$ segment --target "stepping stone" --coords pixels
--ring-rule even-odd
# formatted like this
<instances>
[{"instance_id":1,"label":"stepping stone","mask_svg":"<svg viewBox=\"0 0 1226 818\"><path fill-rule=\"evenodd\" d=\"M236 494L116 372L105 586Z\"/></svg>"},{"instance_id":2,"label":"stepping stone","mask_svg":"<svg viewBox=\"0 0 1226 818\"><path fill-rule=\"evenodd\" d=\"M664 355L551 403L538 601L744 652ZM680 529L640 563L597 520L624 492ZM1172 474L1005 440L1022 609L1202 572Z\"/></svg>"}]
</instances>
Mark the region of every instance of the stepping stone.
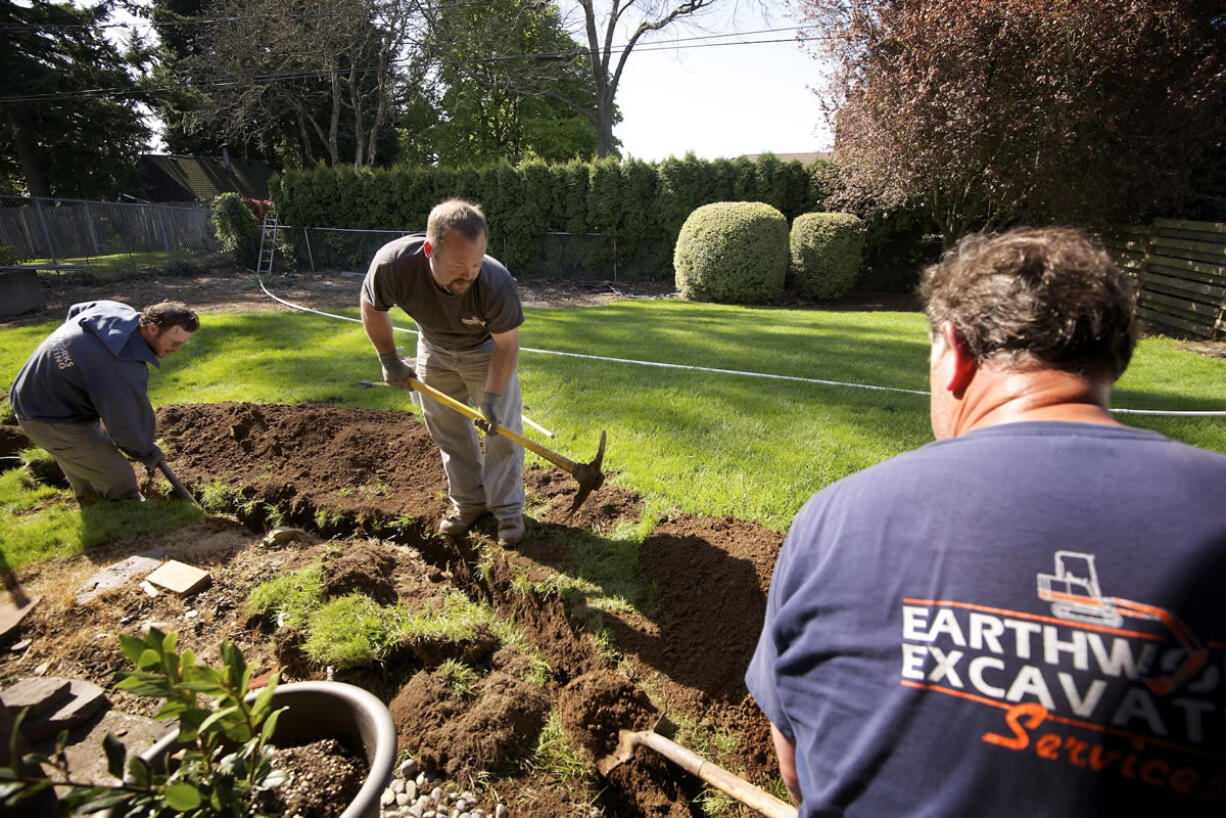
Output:
<instances>
[{"instance_id":1,"label":"stepping stone","mask_svg":"<svg viewBox=\"0 0 1226 818\"><path fill-rule=\"evenodd\" d=\"M70 729L83 723L93 716L107 701L104 690L99 686L88 682L73 680L70 684L69 697L57 708L35 719L26 720L22 727L23 734L31 744L56 736L61 730Z\"/></svg>"},{"instance_id":2,"label":"stepping stone","mask_svg":"<svg viewBox=\"0 0 1226 818\"><path fill-rule=\"evenodd\" d=\"M14 639L24 618L41 600L41 596L27 597L21 604L15 603L3 606L0 610L0 646L7 644Z\"/></svg>"},{"instance_id":3,"label":"stepping stone","mask_svg":"<svg viewBox=\"0 0 1226 818\"><path fill-rule=\"evenodd\" d=\"M27 677L0 691L0 696L5 708L15 717L22 709L29 708L28 719L48 711L70 695L70 680L56 677Z\"/></svg>"},{"instance_id":4,"label":"stepping stone","mask_svg":"<svg viewBox=\"0 0 1226 818\"><path fill-rule=\"evenodd\" d=\"M175 560L169 560L150 574L146 579L150 584L164 588L181 596L186 596L194 593L208 586L211 582L211 575L206 571Z\"/></svg>"},{"instance_id":5,"label":"stepping stone","mask_svg":"<svg viewBox=\"0 0 1226 818\"><path fill-rule=\"evenodd\" d=\"M70 731L66 755L74 777L94 784L119 783L108 774L106 758L101 744L107 733L115 734L127 748L129 757L145 752L158 740L175 728L174 720L159 721L109 709L97 719ZM46 752L50 747L39 746L35 748Z\"/></svg>"},{"instance_id":6,"label":"stepping stone","mask_svg":"<svg viewBox=\"0 0 1226 818\"><path fill-rule=\"evenodd\" d=\"M101 570L83 583L77 590L75 601L77 605L86 605L105 592L122 587L137 576L155 570L168 555L165 550L155 550L130 557Z\"/></svg>"}]
</instances>

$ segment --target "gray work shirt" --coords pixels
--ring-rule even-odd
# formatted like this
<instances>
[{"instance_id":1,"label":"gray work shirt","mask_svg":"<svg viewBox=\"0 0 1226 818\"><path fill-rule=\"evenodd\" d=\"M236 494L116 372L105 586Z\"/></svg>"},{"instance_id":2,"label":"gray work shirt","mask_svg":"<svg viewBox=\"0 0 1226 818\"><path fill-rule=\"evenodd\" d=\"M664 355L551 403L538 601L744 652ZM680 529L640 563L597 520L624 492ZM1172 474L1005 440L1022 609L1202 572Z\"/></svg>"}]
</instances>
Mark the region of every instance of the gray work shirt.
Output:
<instances>
[{"instance_id":1,"label":"gray work shirt","mask_svg":"<svg viewBox=\"0 0 1226 818\"><path fill-rule=\"evenodd\" d=\"M515 280L504 265L488 255L484 256L479 275L464 293L452 294L440 288L434 281L423 247L425 234L412 234L387 243L375 254L363 284L362 295L376 310L387 311L393 306L400 306L415 322L429 346L455 351L471 349L486 343L492 335L514 330L523 323L524 318Z\"/></svg>"}]
</instances>

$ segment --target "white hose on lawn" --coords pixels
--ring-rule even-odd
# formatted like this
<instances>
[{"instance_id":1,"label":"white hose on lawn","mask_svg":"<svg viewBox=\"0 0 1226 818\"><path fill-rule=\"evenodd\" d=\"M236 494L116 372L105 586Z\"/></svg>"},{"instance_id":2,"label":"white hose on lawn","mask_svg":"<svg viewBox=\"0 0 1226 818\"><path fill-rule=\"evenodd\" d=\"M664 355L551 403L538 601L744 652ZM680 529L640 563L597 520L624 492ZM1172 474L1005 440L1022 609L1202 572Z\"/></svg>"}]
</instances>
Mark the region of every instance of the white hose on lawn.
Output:
<instances>
[{"instance_id":1,"label":"white hose on lawn","mask_svg":"<svg viewBox=\"0 0 1226 818\"><path fill-rule=\"evenodd\" d=\"M927 396L929 392L903 388L755 372L648 361L521 347L521 351L532 353L662 368L687 370L729 375L781 380L820 385ZM1180 417L1226 417L1226 411L1206 410L1158 410L1111 408L1111 412L1121 414ZM256 276L261 288L270 298L292 309L350 322L362 323L360 319L320 311L282 299L267 290L261 278ZM392 326L395 331L417 334L415 330ZM525 418L524 420L540 430L538 426Z\"/></svg>"}]
</instances>

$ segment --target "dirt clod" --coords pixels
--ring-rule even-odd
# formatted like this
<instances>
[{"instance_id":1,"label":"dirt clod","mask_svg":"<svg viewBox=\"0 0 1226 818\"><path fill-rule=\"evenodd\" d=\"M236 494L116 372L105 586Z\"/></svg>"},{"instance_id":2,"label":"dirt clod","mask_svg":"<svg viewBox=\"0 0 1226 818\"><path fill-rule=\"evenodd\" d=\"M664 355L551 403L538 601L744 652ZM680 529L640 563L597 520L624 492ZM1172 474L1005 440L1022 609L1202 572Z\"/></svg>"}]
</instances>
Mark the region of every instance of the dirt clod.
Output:
<instances>
[{"instance_id":1,"label":"dirt clod","mask_svg":"<svg viewBox=\"0 0 1226 818\"><path fill-rule=\"evenodd\" d=\"M544 691L529 682L495 671L478 682L470 694L459 694L450 687L442 671L420 671L404 686L389 706L397 728L401 750L410 752L428 768L441 770L449 776L486 770L495 771L530 754L549 712L549 698Z\"/></svg>"},{"instance_id":2,"label":"dirt clod","mask_svg":"<svg viewBox=\"0 0 1226 818\"><path fill-rule=\"evenodd\" d=\"M644 730L653 728L657 712L647 695L621 674L608 670L596 670L578 677L570 682L559 694L559 703L562 720L567 732L597 761L616 749L620 730Z\"/></svg>"},{"instance_id":3,"label":"dirt clod","mask_svg":"<svg viewBox=\"0 0 1226 818\"><path fill-rule=\"evenodd\" d=\"M385 605L394 603L398 596L391 576L396 566L396 556L387 548L364 541L344 546L343 550L325 552L321 565L321 583L325 594L328 598L359 592Z\"/></svg>"}]
</instances>

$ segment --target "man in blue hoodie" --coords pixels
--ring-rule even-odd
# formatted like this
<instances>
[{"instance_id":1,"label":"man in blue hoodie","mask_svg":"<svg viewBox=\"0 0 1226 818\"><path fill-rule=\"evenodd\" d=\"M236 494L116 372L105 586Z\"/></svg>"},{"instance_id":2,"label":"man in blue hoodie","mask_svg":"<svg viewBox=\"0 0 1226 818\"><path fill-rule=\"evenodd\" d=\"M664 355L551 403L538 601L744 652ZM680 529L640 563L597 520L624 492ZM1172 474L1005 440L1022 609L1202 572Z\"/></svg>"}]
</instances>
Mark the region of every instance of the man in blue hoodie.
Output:
<instances>
[{"instance_id":1,"label":"man in blue hoodie","mask_svg":"<svg viewBox=\"0 0 1226 818\"><path fill-rule=\"evenodd\" d=\"M147 395L148 364L159 365L158 359L183 347L200 325L196 314L182 303L170 301L148 306L140 313L127 305L109 300L74 304L69 310L66 322L45 339L25 364L10 391L10 401L19 424L32 442L49 451L63 470L76 497L83 505L97 500L140 499L136 474L124 455L153 468L165 457L155 442L155 416Z\"/></svg>"}]
</instances>

